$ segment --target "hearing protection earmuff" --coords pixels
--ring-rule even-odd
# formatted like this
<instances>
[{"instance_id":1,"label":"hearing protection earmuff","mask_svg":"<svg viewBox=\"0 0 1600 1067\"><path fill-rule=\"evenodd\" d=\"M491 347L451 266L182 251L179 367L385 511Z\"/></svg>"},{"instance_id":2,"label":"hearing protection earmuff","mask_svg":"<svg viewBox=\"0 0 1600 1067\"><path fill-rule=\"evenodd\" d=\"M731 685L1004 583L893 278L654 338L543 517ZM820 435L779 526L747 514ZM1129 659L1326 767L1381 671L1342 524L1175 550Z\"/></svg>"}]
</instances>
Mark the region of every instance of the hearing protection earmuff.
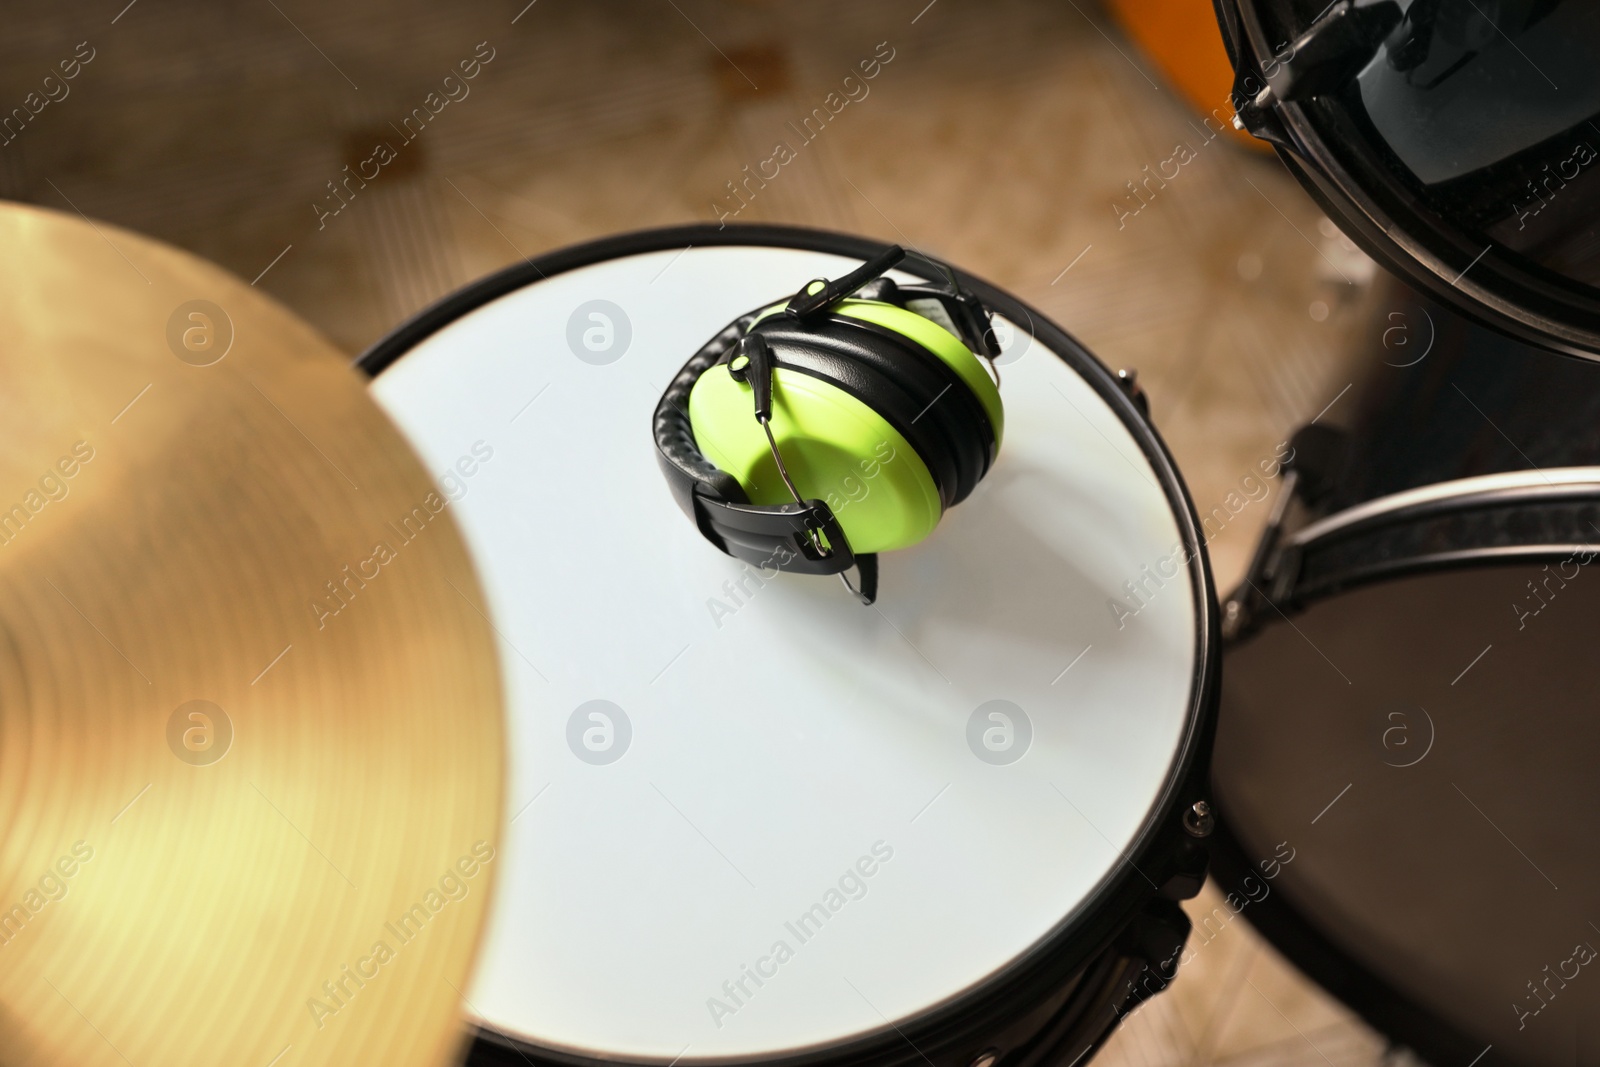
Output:
<instances>
[{"instance_id":1,"label":"hearing protection earmuff","mask_svg":"<svg viewBox=\"0 0 1600 1067\"><path fill-rule=\"evenodd\" d=\"M685 364L664 392L653 417L659 463L679 504L712 545L764 570L837 575L865 605L874 602L877 585L876 553L913 545L931 533L945 510L966 499L994 463L1003 433L1003 409L992 361L999 353L988 310L945 269L946 286L901 286L883 275L905 257L895 245L838 280L814 279L788 300L745 315L720 331ZM859 589L844 575L853 566L859 570Z\"/></svg>"}]
</instances>

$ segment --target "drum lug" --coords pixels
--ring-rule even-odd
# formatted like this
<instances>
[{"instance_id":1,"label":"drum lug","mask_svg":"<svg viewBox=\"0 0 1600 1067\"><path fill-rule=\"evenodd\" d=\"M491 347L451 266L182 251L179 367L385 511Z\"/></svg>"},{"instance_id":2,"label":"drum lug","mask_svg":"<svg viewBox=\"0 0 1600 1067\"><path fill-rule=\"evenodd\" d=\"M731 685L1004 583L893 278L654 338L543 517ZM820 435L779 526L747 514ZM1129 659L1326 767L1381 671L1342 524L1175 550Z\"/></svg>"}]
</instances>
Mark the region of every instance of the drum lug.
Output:
<instances>
[{"instance_id":1,"label":"drum lug","mask_svg":"<svg viewBox=\"0 0 1600 1067\"><path fill-rule=\"evenodd\" d=\"M1128 993L1119 1015L1127 1015L1135 1005L1164 990L1176 975L1181 954L1192 928L1189 918L1176 902L1158 898L1149 901L1123 934L1119 944L1126 955L1143 963L1143 968L1128 982Z\"/></svg>"},{"instance_id":2,"label":"drum lug","mask_svg":"<svg viewBox=\"0 0 1600 1067\"><path fill-rule=\"evenodd\" d=\"M1245 583L1234 590L1222 607L1221 633L1226 642L1238 641L1254 632L1258 617L1289 611L1300 566L1300 548L1292 545L1279 545L1276 531L1269 531L1258 549L1266 564L1253 567L1247 574Z\"/></svg>"},{"instance_id":3,"label":"drum lug","mask_svg":"<svg viewBox=\"0 0 1600 1067\"><path fill-rule=\"evenodd\" d=\"M1245 581L1223 605L1222 636L1230 642L1250 634L1257 611L1266 606L1276 610L1292 601L1301 559L1301 549L1283 535L1289 510L1297 500L1305 511L1317 512L1333 497L1343 475L1350 447L1348 434L1343 430L1313 423L1302 427L1289 439L1290 450L1281 470L1281 487L1252 560L1246 570Z\"/></svg>"},{"instance_id":4,"label":"drum lug","mask_svg":"<svg viewBox=\"0 0 1600 1067\"><path fill-rule=\"evenodd\" d=\"M1144 417L1149 418L1149 406L1148 397L1143 388L1138 382L1138 371L1130 367L1117 370L1117 377L1118 383L1129 398Z\"/></svg>"},{"instance_id":5,"label":"drum lug","mask_svg":"<svg viewBox=\"0 0 1600 1067\"><path fill-rule=\"evenodd\" d=\"M1271 580L1270 601L1274 606L1289 603L1292 599L1299 572L1301 557L1301 548L1287 544L1280 552L1274 561L1274 566L1267 576Z\"/></svg>"},{"instance_id":6,"label":"drum lug","mask_svg":"<svg viewBox=\"0 0 1600 1067\"><path fill-rule=\"evenodd\" d=\"M1209 864L1209 853L1197 840L1189 839L1180 842L1171 872L1161 885L1160 894L1168 900L1185 900L1195 897L1203 886L1207 876ZM1185 829L1188 830L1189 811L1184 816Z\"/></svg>"},{"instance_id":7,"label":"drum lug","mask_svg":"<svg viewBox=\"0 0 1600 1067\"><path fill-rule=\"evenodd\" d=\"M1258 84L1246 69L1235 81L1232 98L1238 105L1232 120L1233 127L1258 139L1298 153L1298 149L1283 126L1276 111L1271 105L1270 89L1263 87L1253 96L1245 91L1246 85Z\"/></svg>"},{"instance_id":8,"label":"drum lug","mask_svg":"<svg viewBox=\"0 0 1600 1067\"><path fill-rule=\"evenodd\" d=\"M1283 553L1280 549L1285 516L1295 497L1299 475L1298 469L1290 467L1283 470L1280 490L1252 558L1246 570L1243 583L1233 591L1222 607L1221 631L1223 639L1231 642L1246 636L1252 631L1257 609L1264 603L1273 603L1262 587L1271 584L1274 577L1283 572Z\"/></svg>"}]
</instances>

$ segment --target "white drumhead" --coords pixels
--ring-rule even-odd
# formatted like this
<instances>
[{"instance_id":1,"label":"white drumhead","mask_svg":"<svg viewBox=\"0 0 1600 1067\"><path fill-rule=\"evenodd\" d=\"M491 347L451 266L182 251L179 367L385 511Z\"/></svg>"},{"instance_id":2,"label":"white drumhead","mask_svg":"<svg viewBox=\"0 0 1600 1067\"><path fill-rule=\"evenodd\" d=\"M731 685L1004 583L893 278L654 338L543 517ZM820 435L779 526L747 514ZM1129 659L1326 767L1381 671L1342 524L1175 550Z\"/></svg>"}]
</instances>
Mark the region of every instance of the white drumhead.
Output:
<instances>
[{"instance_id":1,"label":"white drumhead","mask_svg":"<svg viewBox=\"0 0 1600 1067\"><path fill-rule=\"evenodd\" d=\"M1189 721L1199 650L1196 590L1182 561L1180 528L1157 475L1115 413L1069 365L1022 329L1007 344L1028 350L1002 368L1007 427L997 467L921 546L883 556L879 604L862 608L835 579L784 575L765 581L706 543L676 505L657 467L650 421L661 391L692 352L737 315L859 261L791 248L724 246L634 254L554 275L478 307L429 336L375 379L373 393L443 480L488 592L486 609L499 633L510 709L510 797L493 914L467 1004L487 1027L531 1042L613 1057L670 1059L776 1054L879 1030L955 997L1026 953L1085 903L1133 842L1169 778Z\"/></svg>"}]
</instances>

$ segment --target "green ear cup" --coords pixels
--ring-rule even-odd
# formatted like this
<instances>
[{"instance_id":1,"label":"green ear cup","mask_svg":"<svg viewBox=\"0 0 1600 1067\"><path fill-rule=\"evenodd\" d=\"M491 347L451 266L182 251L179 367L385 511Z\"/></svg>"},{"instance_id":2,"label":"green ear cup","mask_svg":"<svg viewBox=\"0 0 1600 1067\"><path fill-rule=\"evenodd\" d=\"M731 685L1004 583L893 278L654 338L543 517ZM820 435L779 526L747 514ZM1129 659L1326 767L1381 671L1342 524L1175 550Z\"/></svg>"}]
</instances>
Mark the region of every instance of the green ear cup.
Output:
<instances>
[{"instance_id":1,"label":"green ear cup","mask_svg":"<svg viewBox=\"0 0 1600 1067\"><path fill-rule=\"evenodd\" d=\"M851 391L793 366L774 370L771 428L787 468L803 498L822 498L836 515L856 554L876 553L909 546L929 535L943 514L938 482L925 459L889 421ZM779 472L764 432L753 416L752 390L719 363L702 374L689 392L689 417L696 444L709 460L740 483L753 504L784 505L793 499ZM993 430L993 445L998 448L1003 432L1003 408L997 387L977 356L955 335L934 320L888 302L849 298L832 307L831 312L900 336L943 363L972 394ZM755 318L757 322L782 312L787 302L772 305Z\"/></svg>"},{"instance_id":2,"label":"green ear cup","mask_svg":"<svg viewBox=\"0 0 1600 1067\"><path fill-rule=\"evenodd\" d=\"M955 371L980 402L992 425L997 448L1003 439L1004 419L1003 404L997 387L979 358L957 337L929 318L887 302L848 298L833 308L835 314L874 324L901 334L934 354ZM783 311L788 302L784 302L764 310L757 318L756 322Z\"/></svg>"},{"instance_id":3,"label":"green ear cup","mask_svg":"<svg viewBox=\"0 0 1600 1067\"><path fill-rule=\"evenodd\" d=\"M837 387L802 372L780 368L773 374L773 412L770 426L790 474L804 499L819 498L830 505L857 555L887 551L915 544L931 532L941 516L940 497L928 467L899 433L869 406ZM691 390L688 409L698 447L718 467L734 477L756 505L779 505L793 500L775 465L766 436L752 414L751 388L730 376L726 365L715 365L702 374Z\"/></svg>"},{"instance_id":4,"label":"green ear cup","mask_svg":"<svg viewBox=\"0 0 1600 1067\"><path fill-rule=\"evenodd\" d=\"M932 352L955 371L979 400L992 425L997 449L1003 438L1004 420L1003 405L996 385L978 357L957 337L932 320L917 313L885 302L862 300L845 300L834 309L836 314L875 324L899 333Z\"/></svg>"}]
</instances>

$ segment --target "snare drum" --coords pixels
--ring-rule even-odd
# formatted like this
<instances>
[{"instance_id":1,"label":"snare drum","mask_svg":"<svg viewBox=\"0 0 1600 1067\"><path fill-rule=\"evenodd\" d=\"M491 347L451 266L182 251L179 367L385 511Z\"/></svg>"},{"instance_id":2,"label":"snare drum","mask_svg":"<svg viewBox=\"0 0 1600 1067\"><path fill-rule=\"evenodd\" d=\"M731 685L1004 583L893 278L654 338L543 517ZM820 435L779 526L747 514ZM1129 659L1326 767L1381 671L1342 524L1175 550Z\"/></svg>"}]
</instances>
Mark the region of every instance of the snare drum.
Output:
<instances>
[{"instance_id":1,"label":"snare drum","mask_svg":"<svg viewBox=\"0 0 1600 1067\"><path fill-rule=\"evenodd\" d=\"M1437 1064L1566 1065L1593 1056L1593 1020L1599 1015L1600 879L1600 722L1593 697L1599 688L1600 580L1592 563L1600 551L1600 367L1527 348L1404 293L1374 330L1406 329L1408 344L1380 348L1363 386L1348 400L1349 428L1323 441L1297 477L1312 488L1307 514L1268 538L1254 572L1227 605L1226 679L1213 767L1222 842L1217 868L1225 886L1237 885L1253 857L1289 840L1297 856L1248 916L1287 956L1380 1028Z\"/></svg>"},{"instance_id":2,"label":"snare drum","mask_svg":"<svg viewBox=\"0 0 1600 1067\"><path fill-rule=\"evenodd\" d=\"M1006 440L993 472L926 542L883 558L877 604L863 608L833 584L760 568L717 553L682 515L657 469L650 426L656 399L683 361L733 318L818 276L837 276L883 248L869 241L786 227L666 229L601 241L509 268L427 310L362 357L376 398L435 470L480 571L501 654L509 705L509 798L495 907L465 1006L477 1026L472 1062L967 1064L1073 1062L1105 1038L1121 1014L1168 977L1189 926L1176 901L1198 890L1211 818L1201 801L1215 682L1216 617L1205 556L1184 484L1130 389L1041 314L977 279L963 279L999 316Z\"/></svg>"}]
</instances>

